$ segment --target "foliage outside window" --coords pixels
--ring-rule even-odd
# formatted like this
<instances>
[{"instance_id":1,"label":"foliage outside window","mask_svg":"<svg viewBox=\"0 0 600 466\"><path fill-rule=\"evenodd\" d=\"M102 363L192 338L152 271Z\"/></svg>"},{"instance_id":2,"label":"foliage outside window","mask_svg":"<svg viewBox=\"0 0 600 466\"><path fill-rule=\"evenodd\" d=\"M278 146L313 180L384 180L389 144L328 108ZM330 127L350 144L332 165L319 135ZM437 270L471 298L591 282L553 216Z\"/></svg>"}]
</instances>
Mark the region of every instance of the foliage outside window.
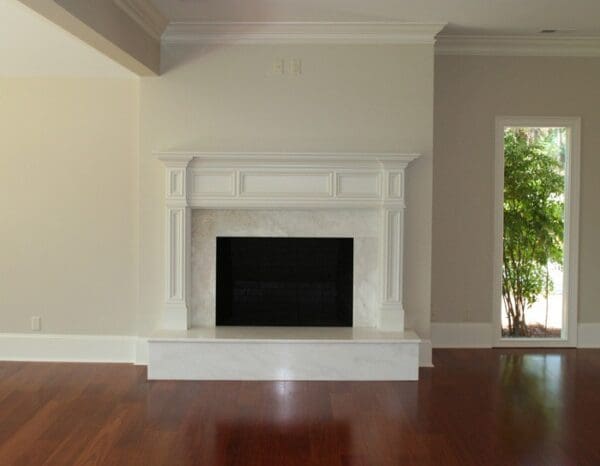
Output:
<instances>
[{"instance_id":1,"label":"foliage outside window","mask_svg":"<svg viewBox=\"0 0 600 466\"><path fill-rule=\"evenodd\" d=\"M506 128L504 135L504 227L503 252L502 296L509 328L503 329L504 336L517 337L527 337L532 336L527 323L527 309L543 296L547 299L553 285L549 277L549 264L563 264L564 207L564 172L566 128Z\"/></svg>"}]
</instances>

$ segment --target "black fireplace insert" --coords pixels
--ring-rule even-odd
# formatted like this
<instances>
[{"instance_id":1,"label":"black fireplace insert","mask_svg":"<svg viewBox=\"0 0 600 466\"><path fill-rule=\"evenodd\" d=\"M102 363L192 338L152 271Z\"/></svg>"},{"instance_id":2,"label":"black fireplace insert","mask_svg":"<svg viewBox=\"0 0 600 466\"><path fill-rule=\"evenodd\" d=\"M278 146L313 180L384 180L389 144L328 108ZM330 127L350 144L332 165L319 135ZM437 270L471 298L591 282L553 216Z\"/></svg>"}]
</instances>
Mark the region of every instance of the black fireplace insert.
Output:
<instances>
[{"instance_id":1,"label":"black fireplace insert","mask_svg":"<svg viewBox=\"0 0 600 466\"><path fill-rule=\"evenodd\" d=\"M334 326L351 327L353 322L352 308L353 292L353 238L236 237L217 237L216 301L216 325L221 326L310 326L329 327Z\"/></svg>"}]
</instances>

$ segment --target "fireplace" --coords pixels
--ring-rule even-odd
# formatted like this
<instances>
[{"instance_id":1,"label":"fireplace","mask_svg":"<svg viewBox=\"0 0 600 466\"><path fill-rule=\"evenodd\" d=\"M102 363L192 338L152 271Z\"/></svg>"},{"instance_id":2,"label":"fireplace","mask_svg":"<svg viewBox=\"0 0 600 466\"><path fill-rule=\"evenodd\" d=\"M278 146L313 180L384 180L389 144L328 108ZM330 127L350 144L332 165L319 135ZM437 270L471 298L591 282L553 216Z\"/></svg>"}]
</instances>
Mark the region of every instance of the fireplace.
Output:
<instances>
[{"instance_id":1,"label":"fireplace","mask_svg":"<svg viewBox=\"0 0 600 466\"><path fill-rule=\"evenodd\" d=\"M404 329L403 288L403 245L405 168L416 154L278 153L163 153L158 156L165 164L165 304L160 327L149 341L149 379L232 380L417 380L420 341L417 335Z\"/></svg>"},{"instance_id":2,"label":"fireplace","mask_svg":"<svg viewBox=\"0 0 600 466\"><path fill-rule=\"evenodd\" d=\"M353 238L294 238L272 237L217 237L216 305L216 326L268 326L353 327Z\"/></svg>"},{"instance_id":3,"label":"fireplace","mask_svg":"<svg viewBox=\"0 0 600 466\"><path fill-rule=\"evenodd\" d=\"M418 155L412 154L276 153L164 153L158 156L166 165L165 266L165 305L161 325L163 329L186 330L191 327L278 326L300 327L321 326L375 327L387 331L404 331L404 310L402 306L403 241L405 168ZM202 246L213 244L217 237L244 237L354 238L353 291L344 294L352 298L335 298L334 310L319 317L299 313L300 305L289 299L279 304L280 308L297 309L297 317L282 318L283 309L266 311L257 318L259 304L243 303L239 299L266 287L242 290L234 284L220 290L218 319L217 314L216 258L212 263L216 248ZM192 220L203 217L222 219L212 229L192 228ZM267 210L280 218L267 218L268 223L258 222L244 215L240 211L255 213L261 218ZM366 245L362 224L375 228L366 235L376 239L374 248ZM289 282L276 288L291 293ZM314 290L306 294L306 300L314 300ZM354 308L351 317L340 308ZM335 293L322 288L322 295ZM350 210L354 212L349 218L343 215ZM345 227L336 223L342 217ZM324 212L331 212L332 221Z\"/></svg>"}]
</instances>

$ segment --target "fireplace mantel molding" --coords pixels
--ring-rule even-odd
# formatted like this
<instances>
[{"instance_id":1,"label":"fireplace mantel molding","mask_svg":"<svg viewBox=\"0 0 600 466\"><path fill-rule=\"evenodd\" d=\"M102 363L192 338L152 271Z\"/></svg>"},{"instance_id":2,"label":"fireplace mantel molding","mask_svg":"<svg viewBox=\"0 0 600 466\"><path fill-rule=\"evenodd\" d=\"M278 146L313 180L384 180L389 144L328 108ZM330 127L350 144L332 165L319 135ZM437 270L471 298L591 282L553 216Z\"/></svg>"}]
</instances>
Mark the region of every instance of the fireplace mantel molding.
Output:
<instances>
[{"instance_id":1,"label":"fireplace mantel molding","mask_svg":"<svg viewBox=\"0 0 600 466\"><path fill-rule=\"evenodd\" d=\"M404 311L402 305L403 238L405 201L404 192L406 166L419 154L376 153L245 153L161 152L155 155L165 165L165 265L165 305L161 328L173 330L184 330L190 328L191 232L191 209L376 209L381 212L380 235L380 260L381 286L379 316L379 330L404 331Z\"/></svg>"}]
</instances>

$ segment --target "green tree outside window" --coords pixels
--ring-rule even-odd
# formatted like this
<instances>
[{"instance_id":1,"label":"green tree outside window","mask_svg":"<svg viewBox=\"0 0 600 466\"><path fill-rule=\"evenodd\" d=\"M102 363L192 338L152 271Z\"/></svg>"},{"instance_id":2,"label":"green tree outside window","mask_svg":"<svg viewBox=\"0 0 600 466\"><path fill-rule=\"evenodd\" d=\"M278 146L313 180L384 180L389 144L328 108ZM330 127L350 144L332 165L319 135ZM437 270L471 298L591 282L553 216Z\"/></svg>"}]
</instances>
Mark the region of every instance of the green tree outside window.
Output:
<instances>
[{"instance_id":1,"label":"green tree outside window","mask_svg":"<svg viewBox=\"0 0 600 466\"><path fill-rule=\"evenodd\" d=\"M505 337L530 337L525 311L541 296L547 297L552 288L552 283L548 278L548 263L563 264L564 208L564 170L566 129L562 128L506 128L504 135L504 215L502 295L509 328L504 330Z\"/></svg>"}]
</instances>

